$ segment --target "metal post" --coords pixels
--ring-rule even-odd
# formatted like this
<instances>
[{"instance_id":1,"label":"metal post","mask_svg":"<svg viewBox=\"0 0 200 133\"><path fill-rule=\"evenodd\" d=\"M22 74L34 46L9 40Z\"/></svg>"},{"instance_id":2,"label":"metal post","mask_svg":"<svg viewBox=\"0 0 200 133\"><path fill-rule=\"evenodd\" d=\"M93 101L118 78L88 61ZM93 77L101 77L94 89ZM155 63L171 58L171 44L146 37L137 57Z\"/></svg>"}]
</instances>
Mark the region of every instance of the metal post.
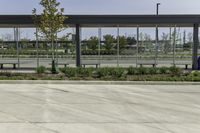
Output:
<instances>
[{"instance_id":1,"label":"metal post","mask_svg":"<svg viewBox=\"0 0 200 133\"><path fill-rule=\"evenodd\" d=\"M39 55L38 50L39 46L38 41L38 28L36 28L36 43L37 55L37 67L39 67Z\"/></svg>"},{"instance_id":2,"label":"metal post","mask_svg":"<svg viewBox=\"0 0 200 133\"><path fill-rule=\"evenodd\" d=\"M158 52L158 46L159 48L158 43L159 40L158 35L158 26L156 24L156 34L155 45L156 49L155 53L156 51L155 56L155 61L154 59L155 63L156 64L157 64Z\"/></svg>"},{"instance_id":3,"label":"metal post","mask_svg":"<svg viewBox=\"0 0 200 133\"><path fill-rule=\"evenodd\" d=\"M17 45L16 30L16 27L13 28L14 32L14 39L15 45L14 50L15 48L17 52ZM17 54L16 52L16 57L17 55Z\"/></svg>"},{"instance_id":4,"label":"metal post","mask_svg":"<svg viewBox=\"0 0 200 133\"><path fill-rule=\"evenodd\" d=\"M137 45L136 58L136 67L138 67L138 60L139 46L139 26L137 24L137 44L135 45Z\"/></svg>"},{"instance_id":5,"label":"metal post","mask_svg":"<svg viewBox=\"0 0 200 133\"><path fill-rule=\"evenodd\" d=\"M158 46L159 48L158 43L159 40L158 35L158 25L156 25L156 37L155 41L157 41L155 43L156 47L155 60L154 59L155 63L156 64L157 64L158 52ZM159 15L159 5L161 5L161 3L157 3L156 11L156 15Z\"/></svg>"},{"instance_id":6,"label":"metal post","mask_svg":"<svg viewBox=\"0 0 200 133\"><path fill-rule=\"evenodd\" d=\"M58 68L58 45L57 38L58 40L57 35L56 33L56 35L56 65Z\"/></svg>"},{"instance_id":7,"label":"metal post","mask_svg":"<svg viewBox=\"0 0 200 133\"><path fill-rule=\"evenodd\" d=\"M176 41L176 24L174 28L173 41L173 64L175 67L175 55Z\"/></svg>"},{"instance_id":8,"label":"metal post","mask_svg":"<svg viewBox=\"0 0 200 133\"><path fill-rule=\"evenodd\" d=\"M172 48L172 28L170 26L169 33L169 38L170 48L170 52Z\"/></svg>"},{"instance_id":9,"label":"metal post","mask_svg":"<svg viewBox=\"0 0 200 133\"><path fill-rule=\"evenodd\" d=\"M80 25L78 24L76 24L76 38L75 36L76 44L76 65L77 67L81 67L81 50L80 46L81 48L80 43Z\"/></svg>"},{"instance_id":10,"label":"metal post","mask_svg":"<svg viewBox=\"0 0 200 133\"><path fill-rule=\"evenodd\" d=\"M99 66L101 63L101 28L98 28L98 42L99 40L98 45L98 50L99 62Z\"/></svg>"},{"instance_id":11,"label":"metal post","mask_svg":"<svg viewBox=\"0 0 200 133\"><path fill-rule=\"evenodd\" d=\"M180 44L183 44L182 35L182 33L180 33ZM183 49L183 45L181 45L182 47L182 51Z\"/></svg>"},{"instance_id":12,"label":"metal post","mask_svg":"<svg viewBox=\"0 0 200 133\"><path fill-rule=\"evenodd\" d=\"M158 16L159 12L159 5L161 5L161 3L157 3L156 13Z\"/></svg>"},{"instance_id":13,"label":"metal post","mask_svg":"<svg viewBox=\"0 0 200 133\"><path fill-rule=\"evenodd\" d=\"M198 35L199 33L199 24L197 23L195 23L193 27L193 47L192 62L192 68L193 70L197 70L198 68L198 55L199 41Z\"/></svg>"},{"instance_id":14,"label":"metal post","mask_svg":"<svg viewBox=\"0 0 200 133\"><path fill-rule=\"evenodd\" d=\"M19 29L18 28L14 28L14 38L16 42L17 52L17 56L18 68L20 68L20 64L19 55Z\"/></svg>"},{"instance_id":15,"label":"metal post","mask_svg":"<svg viewBox=\"0 0 200 133\"><path fill-rule=\"evenodd\" d=\"M19 47L20 35L19 37L20 30L21 29L17 28L17 32L18 36L17 35L18 41L17 39L18 47L18 68L20 68L20 58L19 51Z\"/></svg>"},{"instance_id":16,"label":"metal post","mask_svg":"<svg viewBox=\"0 0 200 133\"><path fill-rule=\"evenodd\" d=\"M172 27L170 25L169 34L169 40L170 48L170 52L174 53L173 52L172 48L173 49L172 36Z\"/></svg>"},{"instance_id":17,"label":"metal post","mask_svg":"<svg viewBox=\"0 0 200 133\"><path fill-rule=\"evenodd\" d=\"M120 44L119 39L119 24L117 27L117 67L119 67L119 44L120 46L119 42Z\"/></svg>"},{"instance_id":18,"label":"metal post","mask_svg":"<svg viewBox=\"0 0 200 133\"><path fill-rule=\"evenodd\" d=\"M183 45L187 44L186 43L186 31L184 29L183 36Z\"/></svg>"}]
</instances>

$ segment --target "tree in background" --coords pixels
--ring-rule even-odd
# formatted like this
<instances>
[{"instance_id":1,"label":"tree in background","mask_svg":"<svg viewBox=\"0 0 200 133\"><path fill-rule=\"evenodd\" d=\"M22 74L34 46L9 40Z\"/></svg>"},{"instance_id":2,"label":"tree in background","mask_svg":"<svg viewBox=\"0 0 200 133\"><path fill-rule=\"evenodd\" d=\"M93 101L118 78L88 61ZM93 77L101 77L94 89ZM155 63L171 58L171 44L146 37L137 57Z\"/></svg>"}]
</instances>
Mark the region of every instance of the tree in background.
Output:
<instances>
[{"instance_id":1,"label":"tree in background","mask_svg":"<svg viewBox=\"0 0 200 133\"><path fill-rule=\"evenodd\" d=\"M152 51L154 47L152 41L152 39L150 35L146 33L143 34L143 40L144 38L143 43L143 44L141 48L142 51L142 47L144 47L146 51L150 51L151 52Z\"/></svg>"},{"instance_id":2,"label":"tree in background","mask_svg":"<svg viewBox=\"0 0 200 133\"><path fill-rule=\"evenodd\" d=\"M108 34L103 36L104 40L104 46L105 50L109 50L107 51L111 50L114 46L115 39L113 35L110 35Z\"/></svg>"},{"instance_id":3,"label":"tree in background","mask_svg":"<svg viewBox=\"0 0 200 133\"><path fill-rule=\"evenodd\" d=\"M87 43L87 47L92 50L97 50L99 41L98 37L94 36L93 36L91 37L90 37Z\"/></svg>"},{"instance_id":4,"label":"tree in background","mask_svg":"<svg viewBox=\"0 0 200 133\"><path fill-rule=\"evenodd\" d=\"M162 38L163 46L163 52L166 54L171 51L171 44L170 43L169 34L166 33L162 33L161 40Z\"/></svg>"},{"instance_id":5,"label":"tree in background","mask_svg":"<svg viewBox=\"0 0 200 133\"><path fill-rule=\"evenodd\" d=\"M67 43L69 40L70 42L70 35L71 35L73 34L69 33L65 35L64 35L59 38L60 41L65 41L67 42L65 43L61 43L61 46L59 47L64 48L65 53L68 54L68 50L72 53L74 53L75 49L74 47L76 47L72 44L74 43Z\"/></svg>"},{"instance_id":6,"label":"tree in background","mask_svg":"<svg viewBox=\"0 0 200 133\"><path fill-rule=\"evenodd\" d=\"M3 41L4 40L0 38L0 48L4 48Z\"/></svg>"},{"instance_id":7,"label":"tree in background","mask_svg":"<svg viewBox=\"0 0 200 133\"><path fill-rule=\"evenodd\" d=\"M177 31L175 32L174 30L172 33L171 37L173 44L172 42L173 46L172 44L172 50L174 46L176 52L177 43L178 45L180 42L180 36L179 38L180 34L180 28L175 30Z\"/></svg>"},{"instance_id":8,"label":"tree in background","mask_svg":"<svg viewBox=\"0 0 200 133\"><path fill-rule=\"evenodd\" d=\"M135 37L127 37L127 44L130 45L136 45L137 41L136 41Z\"/></svg>"},{"instance_id":9,"label":"tree in background","mask_svg":"<svg viewBox=\"0 0 200 133\"><path fill-rule=\"evenodd\" d=\"M35 10L34 8L32 13L34 17L33 17L35 24L39 31L41 37L45 38L46 40L51 41L52 53L52 73L54 74L58 72L56 68L55 61L55 48L56 48L54 43L57 38L57 33L61 32L67 26L64 26L64 20L67 18L63 15L64 11L64 8L59 8L60 3L55 0L41 0L40 5L44 8L43 11L39 17L36 13L36 8Z\"/></svg>"},{"instance_id":10,"label":"tree in background","mask_svg":"<svg viewBox=\"0 0 200 133\"><path fill-rule=\"evenodd\" d=\"M23 48L28 48L28 44L30 40L31 39L25 38L23 38L19 40L21 41L20 47L21 45L20 49Z\"/></svg>"},{"instance_id":11,"label":"tree in background","mask_svg":"<svg viewBox=\"0 0 200 133\"><path fill-rule=\"evenodd\" d=\"M192 48L193 40L193 33L189 32L187 35L187 44L185 41L184 47L188 50L190 50Z\"/></svg>"},{"instance_id":12,"label":"tree in background","mask_svg":"<svg viewBox=\"0 0 200 133\"><path fill-rule=\"evenodd\" d=\"M11 34L8 33L1 35L2 36L2 40L5 41L13 41L13 35ZM8 49L14 49L15 45L16 44L8 43L10 44L6 44Z\"/></svg>"},{"instance_id":13,"label":"tree in background","mask_svg":"<svg viewBox=\"0 0 200 133\"><path fill-rule=\"evenodd\" d=\"M127 38L124 36L119 36L119 49L122 50L126 47L127 43L128 45Z\"/></svg>"},{"instance_id":14,"label":"tree in background","mask_svg":"<svg viewBox=\"0 0 200 133\"><path fill-rule=\"evenodd\" d=\"M139 34L139 38L140 44L139 42L139 47L144 47L144 33L140 32Z\"/></svg>"}]
</instances>

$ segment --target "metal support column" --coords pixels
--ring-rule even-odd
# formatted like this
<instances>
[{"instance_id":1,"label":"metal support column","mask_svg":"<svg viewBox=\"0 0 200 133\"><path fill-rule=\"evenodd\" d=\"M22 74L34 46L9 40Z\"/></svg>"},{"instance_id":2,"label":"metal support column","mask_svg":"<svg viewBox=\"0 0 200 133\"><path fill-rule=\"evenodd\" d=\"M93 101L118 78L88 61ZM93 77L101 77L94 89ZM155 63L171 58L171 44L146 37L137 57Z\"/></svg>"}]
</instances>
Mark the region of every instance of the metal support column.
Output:
<instances>
[{"instance_id":1,"label":"metal support column","mask_svg":"<svg viewBox=\"0 0 200 133\"><path fill-rule=\"evenodd\" d=\"M158 45L159 40L158 31L158 26L156 24L156 34L155 43L156 49L155 53L156 51L155 56L155 61L154 59L156 65L157 63L158 53L159 43Z\"/></svg>"},{"instance_id":2,"label":"metal support column","mask_svg":"<svg viewBox=\"0 0 200 133\"><path fill-rule=\"evenodd\" d=\"M136 46L137 44L136 57L136 67L138 67L138 60L139 46L139 26L137 26L137 38L136 42L137 40Z\"/></svg>"},{"instance_id":3,"label":"metal support column","mask_svg":"<svg viewBox=\"0 0 200 133\"><path fill-rule=\"evenodd\" d=\"M172 27L170 25L169 32L169 39L170 49L170 53L172 49Z\"/></svg>"},{"instance_id":4,"label":"metal support column","mask_svg":"<svg viewBox=\"0 0 200 133\"><path fill-rule=\"evenodd\" d=\"M99 66L101 63L101 38L102 34L100 26L98 29L98 42L99 40L98 45L98 50L99 62Z\"/></svg>"},{"instance_id":5,"label":"metal support column","mask_svg":"<svg viewBox=\"0 0 200 133\"><path fill-rule=\"evenodd\" d=\"M59 64L58 59L58 35L56 33L56 43L55 41L56 47L56 65L58 68L58 62Z\"/></svg>"},{"instance_id":6,"label":"metal support column","mask_svg":"<svg viewBox=\"0 0 200 133\"><path fill-rule=\"evenodd\" d=\"M19 28L17 28L17 49L18 61L18 68L20 68L20 63L19 50L19 42L20 38L19 33Z\"/></svg>"},{"instance_id":7,"label":"metal support column","mask_svg":"<svg viewBox=\"0 0 200 133\"><path fill-rule=\"evenodd\" d=\"M120 44L119 36L120 38L119 33L119 24L117 27L117 67L119 67L119 52L120 47L119 44L120 46L119 42Z\"/></svg>"},{"instance_id":8,"label":"metal support column","mask_svg":"<svg viewBox=\"0 0 200 133\"><path fill-rule=\"evenodd\" d=\"M19 29L15 27L14 28L14 39L16 43L17 55L18 68L20 68L20 64L19 53Z\"/></svg>"},{"instance_id":9,"label":"metal support column","mask_svg":"<svg viewBox=\"0 0 200 133\"><path fill-rule=\"evenodd\" d=\"M175 54L176 50L175 52L176 48L176 24L174 28L173 39L173 64L175 67Z\"/></svg>"},{"instance_id":10,"label":"metal support column","mask_svg":"<svg viewBox=\"0 0 200 133\"><path fill-rule=\"evenodd\" d=\"M187 44L186 43L186 31L184 29L183 36L183 45Z\"/></svg>"},{"instance_id":11,"label":"metal support column","mask_svg":"<svg viewBox=\"0 0 200 133\"><path fill-rule=\"evenodd\" d=\"M39 46L38 41L38 28L36 28L36 43L37 55L37 67L39 67L39 55L38 50Z\"/></svg>"},{"instance_id":12,"label":"metal support column","mask_svg":"<svg viewBox=\"0 0 200 133\"><path fill-rule=\"evenodd\" d=\"M81 67L81 48L80 41L81 43L80 38L80 25L78 24L76 24L76 38L75 36L76 44L76 65L77 67Z\"/></svg>"},{"instance_id":13,"label":"metal support column","mask_svg":"<svg viewBox=\"0 0 200 133\"><path fill-rule=\"evenodd\" d=\"M198 35L199 33L199 24L197 23L195 23L193 27L193 47L192 62L192 68L193 70L197 70L198 68L198 61L197 63L198 59L198 55L199 41Z\"/></svg>"}]
</instances>

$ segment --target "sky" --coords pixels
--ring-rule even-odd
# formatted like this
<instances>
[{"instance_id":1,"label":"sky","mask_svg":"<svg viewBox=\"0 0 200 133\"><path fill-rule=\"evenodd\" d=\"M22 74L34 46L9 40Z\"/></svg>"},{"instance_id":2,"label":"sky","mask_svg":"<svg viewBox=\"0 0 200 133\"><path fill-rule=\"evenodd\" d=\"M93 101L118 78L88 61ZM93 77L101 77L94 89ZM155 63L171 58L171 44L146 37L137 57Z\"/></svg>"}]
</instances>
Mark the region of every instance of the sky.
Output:
<instances>
[{"instance_id":1,"label":"sky","mask_svg":"<svg viewBox=\"0 0 200 133\"><path fill-rule=\"evenodd\" d=\"M161 3L160 7L159 8L159 14L200 14L200 0L57 0L62 4L59 6L65 8L65 14L155 14L156 12L156 3ZM0 0L0 15L11 14L31 14L33 8L36 8L39 13L42 9L39 4L40 0ZM82 31L85 33L83 37L87 38L92 35L96 35L97 33L97 29L90 29L87 31L86 29ZM125 29L122 28L120 34L125 34L130 35L135 34L135 29L131 30ZM151 32L154 32L153 28L149 29L144 29L143 28L144 32L150 33L153 37L155 35ZM112 32L116 30L110 29L106 29L102 31L105 33L103 34L111 33L116 34ZM31 32L27 30L22 33L24 37L25 36L30 36ZM0 34L13 32L12 31L14 30L9 29L8 31L4 30L0 32Z\"/></svg>"},{"instance_id":2,"label":"sky","mask_svg":"<svg viewBox=\"0 0 200 133\"><path fill-rule=\"evenodd\" d=\"M161 14L200 14L200 0L57 0L61 3L61 7L65 7L65 13L68 14L155 14L156 7L156 3L161 3L160 9L159 12ZM34 8L38 9L38 11L41 11L41 7L39 4L40 0L0 0L0 14L31 14L31 10Z\"/></svg>"}]
</instances>

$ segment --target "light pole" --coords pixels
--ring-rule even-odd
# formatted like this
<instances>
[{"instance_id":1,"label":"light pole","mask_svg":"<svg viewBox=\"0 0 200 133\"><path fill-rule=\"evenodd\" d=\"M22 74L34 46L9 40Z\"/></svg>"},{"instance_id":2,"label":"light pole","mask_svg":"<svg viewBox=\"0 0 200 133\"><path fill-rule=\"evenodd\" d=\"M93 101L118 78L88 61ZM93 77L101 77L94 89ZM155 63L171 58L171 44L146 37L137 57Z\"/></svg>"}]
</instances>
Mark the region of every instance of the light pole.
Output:
<instances>
[{"instance_id":1,"label":"light pole","mask_svg":"<svg viewBox=\"0 0 200 133\"><path fill-rule=\"evenodd\" d=\"M158 16L159 12L159 5L161 5L161 3L157 3L156 13Z\"/></svg>"},{"instance_id":2,"label":"light pole","mask_svg":"<svg viewBox=\"0 0 200 133\"><path fill-rule=\"evenodd\" d=\"M155 42L156 40L155 44L156 42L155 46L156 44L156 48L155 61L155 65L157 65L158 49L158 40L159 42L158 35L158 25L156 25L156 38ZM161 3L157 3L156 10L156 15L160 14L159 13L159 5L161 5Z\"/></svg>"}]
</instances>

